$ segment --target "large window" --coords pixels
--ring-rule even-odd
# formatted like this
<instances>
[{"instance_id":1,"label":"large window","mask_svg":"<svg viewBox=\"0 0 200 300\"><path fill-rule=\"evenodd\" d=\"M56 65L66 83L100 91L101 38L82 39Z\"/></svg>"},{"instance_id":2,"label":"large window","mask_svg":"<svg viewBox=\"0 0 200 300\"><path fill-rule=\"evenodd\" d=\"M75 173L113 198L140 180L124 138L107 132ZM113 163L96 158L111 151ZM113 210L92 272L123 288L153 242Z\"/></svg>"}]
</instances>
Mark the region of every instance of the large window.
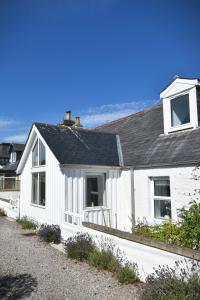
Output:
<instances>
[{"instance_id":1,"label":"large window","mask_svg":"<svg viewBox=\"0 0 200 300\"><path fill-rule=\"evenodd\" d=\"M38 166L47 164L46 163L46 152L45 147L41 141L42 140L37 140L34 146L32 154L32 162L33 166Z\"/></svg>"},{"instance_id":2,"label":"large window","mask_svg":"<svg viewBox=\"0 0 200 300\"><path fill-rule=\"evenodd\" d=\"M172 127L179 126L185 124L190 123L190 116L189 99L189 95L187 94L188 95L184 95L171 100L171 125Z\"/></svg>"},{"instance_id":3,"label":"large window","mask_svg":"<svg viewBox=\"0 0 200 300\"><path fill-rule=\"evenodd\" d=\"M32 176L32 203L37 205L44 206L45 206L46 198L45 196L46 192L46 185L45 172L41 172L37 173L33 173Z\"/></svg>"},{"instance_id":4,"label":"large window","mask_svg":"<svg viewBox=\"0 0 200 300\"><path fill-rule=\"evenodd\" d=\"M169 177L160 177L156 178L153 178L153 191L154 211L154 216L155 218L166 219L170 219L171 217L171 201L170 182Z\"/></svg>"},{"instance_id":5,"label":"large window","mask_svg":"<svg viewBox=\"0 0 200 300\"><path fill-rule=\"evenodd\" d=\"M96 176L92 175L86 177L86 206L89 207L98 206L102 206L103 204L104 185L105 178L104 175L98 175Z\"/></svg>"}]
</instances>

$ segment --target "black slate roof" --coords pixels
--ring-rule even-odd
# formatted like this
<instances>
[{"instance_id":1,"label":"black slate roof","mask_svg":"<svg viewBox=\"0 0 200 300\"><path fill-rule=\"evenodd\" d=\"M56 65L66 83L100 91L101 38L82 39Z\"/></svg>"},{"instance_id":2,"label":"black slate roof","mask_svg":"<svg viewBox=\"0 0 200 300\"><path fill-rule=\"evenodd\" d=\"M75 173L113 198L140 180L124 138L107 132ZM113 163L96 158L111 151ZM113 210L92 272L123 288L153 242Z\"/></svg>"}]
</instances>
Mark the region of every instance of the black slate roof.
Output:
<instances>
[{"instance_id":1,"label":"black slate roof","mask_svg":"<svg viewBox=\"0 0 200 300\"><path fill-rule=\"evenodd\" d=\"M12 143L10 147L10 151L19 152L23 152L25 148L25 144Z\"/></svg>"},{"instance_id":2,"label":"black slate roof","mask_svg":"<svg viewBox=\"0 0 200 300\"><path fill-rule=\"evenodd\" d=\"M44 139L55 156L58 160L60 164L79 164L88 165L111 166L119 166L119 159L118 152L116 135L108 133L103 132L103 133L85 129L79 128L64 127L39 123L35 123L35 125Z\"/></svg>"},{"instance_id":3,"label":"black slate roof","mask_svg":"<svg viewBox=\"0 0 200 300\"><path fill-rule=\"evenodd\" d=\"M10 156L9 152L10 144L8 143L1 143L0 146L0 157L3 158L8 158L8 160Z\"/></svg>"},{"instance_id":4,"label":"black slate roof","mask_svg":"<svg viewBox=\"0 0 200 300\"><path fill-rule=\"evenodd\" d=\"M117 120L103 125L96 128L97 131L101 131L119 134L120 138L124 162L124 166L132 166L136 168L144 167L168 165L186 164L197 163L200 159L200 128L182 131L165 135L162 133L164 132L163 125L163 108L161 104L152 108Z\"/></svg>"}]
</instances>

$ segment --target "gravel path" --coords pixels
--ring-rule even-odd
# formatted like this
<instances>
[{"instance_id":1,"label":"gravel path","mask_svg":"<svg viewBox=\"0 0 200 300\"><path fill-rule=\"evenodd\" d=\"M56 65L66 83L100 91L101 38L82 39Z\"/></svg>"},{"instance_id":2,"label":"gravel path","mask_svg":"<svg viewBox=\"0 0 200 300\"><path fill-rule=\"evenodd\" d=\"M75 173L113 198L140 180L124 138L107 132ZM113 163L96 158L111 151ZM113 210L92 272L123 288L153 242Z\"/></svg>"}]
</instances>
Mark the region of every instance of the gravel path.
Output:
<instances>
[{"instance_id":1,"label":"gravel path","mask_svg":"<svg viewBox=\"0 0 200 300\"><path fill-rule=\"evenodd\" d=\"M0 299L41 299L61 300L88 299L138 299L136 295L136 288L132 285L120 286L112 275L106 272L100 272L84 263L77 263L69 259L62 253L53 248L49 245L38 240L37 236L26 236L22 235L23 231L15 221L11 221L4 217L0 217Z\"/></svg>"}]
</instances>

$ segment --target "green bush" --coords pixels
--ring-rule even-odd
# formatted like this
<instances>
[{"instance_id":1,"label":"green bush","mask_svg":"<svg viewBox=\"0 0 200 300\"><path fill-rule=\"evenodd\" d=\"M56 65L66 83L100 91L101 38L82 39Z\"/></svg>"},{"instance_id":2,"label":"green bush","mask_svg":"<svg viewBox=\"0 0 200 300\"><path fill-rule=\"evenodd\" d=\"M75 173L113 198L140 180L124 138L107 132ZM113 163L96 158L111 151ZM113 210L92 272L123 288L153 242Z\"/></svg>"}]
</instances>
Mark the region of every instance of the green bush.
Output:
<instances>
[{"instance_id":1,"label":"green bush","mask_svg":"<svg viewBox=\"0 0 200 300\"><path fill-rule=\"evenodd\" d=\"M37 228L37 224L30 220L26 217L23 217L20 219L15 220L21 225L22 229L31 229L35 230Z\"/></svg>"},{"instance_id":2,"label":"green bush","mask_svg":"<svg viewBox=\"0 0 200 300\"><path fill-rule=\"evenodd\" d=\"M120 265L119 261L118 261L117 257L115 257L111 250L105 249L100 250L96 249L94 249L90 254L88 260L89 264L99 269L107 270L114 273L119 269Z\"/></svg>"},{"instance_id":3,"label":"green bush","mask_svg":"<svg viewBox=\"0 0 200 300\"><path fill-rule=\"evenodd\" d=\"M135 267L128 264L119 269L117 273L117 278L120 283L125 284L131 284L136 282L139 281L136 269L135 268Z\"/></svg>"},{"instance_id":4,"label":"green bush","mask_svg":"<svg viewBox=\"0 0 200 300\"><path fill-rule=\"evenodd\" d=\"M7 215L4 209L2 208L0 208L0 216L7 216Z\"/></svg>"},{"instance_id":5,"label":"green bush","mask_svg":"<svg viewBox=\"0 0 200 300\"><path fill-rule=\"evenodd\" d=\"M190 203L189 209L183 208L178 211L178 215L180 220L179 223L174 223L167 221L160 225L149 226L141 222L138 222L133 229L133 233L144 236L144 237L156 239L161 241L180 246L188 247L194 249L200 249L200 204L194 201Z\"/></svg>"},{"instance_id":6,"label":"green bush","mask_svg":"<svg viewBox=\"0 0 200 300\"><path fill-rule=\"evenodd\" d=\"M145 283L142 287L140 294L142 300L191 300L200 300L200 267L199 263L194 263L194 262L189 265L184 261L176 262L175 268L171 268L167 266L161 266L148 276Z\"/></svg>"},{"instance_id":7,"label":"green bush","mask_svg":"<svg viewBox=\"0 0 200 300\"><path fill-rule=\"evenodd\" d=\"M68 257L73 259L80 260L80 261L87 260L90 254L95 248L96 247L94 242L90 235L86 233L76 233L78 234L67 239L68 240L64 242L64 248L66 252Z\"/></svg>"},{"instance_id":8,"label":"green bush","mask_svg":"<svg viewBox=\"0 0 200 300\"><path fill-rule=\"evenodd\" d=\"M184 246L189 247L195 249L200 249L200 203L196 202L197 201L193 201L189 203L191 204L190 205L189 209L185 209L184 207L180 209L178 213L181 220L180 223L181 228L180 235L181 244Z\"/></svg>"}]
</instances>

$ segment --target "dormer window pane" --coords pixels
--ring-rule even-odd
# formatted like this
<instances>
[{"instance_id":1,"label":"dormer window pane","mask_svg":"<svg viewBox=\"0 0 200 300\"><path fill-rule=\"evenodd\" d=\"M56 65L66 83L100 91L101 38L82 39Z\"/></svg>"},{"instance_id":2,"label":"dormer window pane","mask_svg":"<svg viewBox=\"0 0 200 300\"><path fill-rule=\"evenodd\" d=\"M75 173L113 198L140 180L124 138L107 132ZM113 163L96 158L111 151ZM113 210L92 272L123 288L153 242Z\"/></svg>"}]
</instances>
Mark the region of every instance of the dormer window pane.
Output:
<instances>
[{"instance_id":1,"label":"dormer window pane","mask_svg":"<svg viewBox=\"0 0 200 300\"><path fill-rule=\"evenodd\" d=\"M190 123L190 119L189 100L189 96L188 94L176 98L172 100L171 101L171 125L172 127L179 126L185 124Z\"/></svg>"}]
</instances>

